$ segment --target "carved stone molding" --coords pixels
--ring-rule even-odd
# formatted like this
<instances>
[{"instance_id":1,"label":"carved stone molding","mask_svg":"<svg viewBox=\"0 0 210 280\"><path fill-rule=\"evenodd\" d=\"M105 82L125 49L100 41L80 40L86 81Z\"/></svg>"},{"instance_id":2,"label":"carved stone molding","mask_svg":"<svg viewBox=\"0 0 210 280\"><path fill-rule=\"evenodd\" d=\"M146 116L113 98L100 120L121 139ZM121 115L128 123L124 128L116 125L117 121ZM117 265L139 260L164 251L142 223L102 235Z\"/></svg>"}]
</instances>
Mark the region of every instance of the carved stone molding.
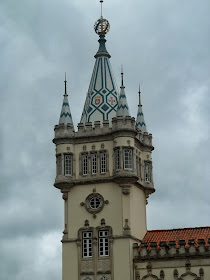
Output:
<instances>
[{"instance_id":1,"label":"carved stone molding","mask_svg":"<svg viewBox=\"0 0 210 280\"><path fill-rule=\"evenodd\" d=\"M93 260L82 260L81 265L81 273L84 273L93 272L94 268Z\"/></svg>"},{"instance_id":2,"label":"carved stone molding","mask_svg":"<svg viewBox=\"0 0 210 280\"><path fill-rule=\"evenodd\" d=\"M68 237L68 233L67 224L65 224L65 227L63 233L63 239L67 239Z\"/></svg>"},{"instance_id":3,"label":"carved stone molding","mask_svg":"<svg viewBox=\"0 0 210 280\"><path fill-rule=\"evenodd\" d=\"M104 260L98 260L98 271L106 272L111 270L110 263L110 259L106 259Z\"/></svg>"},{"instance_id":4,"label":"carved stone molding","mask_svg":"<svg viewBox=\"0 0 210 280\"><path fill-rule=\"evenodd\" d=\"M68 198L68 191L64 192L63 190L63 194L62 197L64 201L65 199L65 202Z\"/></svg>"},{"instance_id":5,"label":"carved stone molding","mask_svg":"<svg viewBox=\"0 0 210 280\"><path fill-rule=\"evenodd\" d=\"M128 219L125 219L125 224L123 230L123 234L126 235L130 235L131 231L130 233L130 226L128 224Z\"/></svg>"},{"instance_id":6,"label":"carved stone molding","mask_svg":"<svg viewBox=\"0 0 210 280\"><path fill-rule=\"evenodd\" d=\"M188 260L187 260L185 265L186 269L186 273L183 273L179 278L179 274L177 269L174 269L174 279L177 280L184 280L185 278L186 277L191 276L192 278L192 280L204 280L204 272L203 268L200 268L199 272L199 276L196 274L191 272L191 262Z\"/></svg>"},{"instance_id":7,"label":"carved stone molding","mask_svg":"<svg viewBox=\"0 0 210 280\"><path fill-rule=\"evenodd\" d=\"M159 277L153 274L152 273L152 264L149 262L148 261L147 268L147 273L148 271L147 275L143 276L142 279L143 280L148 278L151 279L151 278L157 280L164 280L165 274L163 270L160 271L160 278L157 278Z\"/></svg>"},{"instance_id":8,"label":"carved stone molding","mask_svg":"<svg viewBox=\"0 0 210 280\"><path fill-rule=\"evenodd\" d=\"M122 189L122 193L126 195L130 194L130 191L131 185L127 184L120 184L120 186Z\"/></svg>"}]
</instances>

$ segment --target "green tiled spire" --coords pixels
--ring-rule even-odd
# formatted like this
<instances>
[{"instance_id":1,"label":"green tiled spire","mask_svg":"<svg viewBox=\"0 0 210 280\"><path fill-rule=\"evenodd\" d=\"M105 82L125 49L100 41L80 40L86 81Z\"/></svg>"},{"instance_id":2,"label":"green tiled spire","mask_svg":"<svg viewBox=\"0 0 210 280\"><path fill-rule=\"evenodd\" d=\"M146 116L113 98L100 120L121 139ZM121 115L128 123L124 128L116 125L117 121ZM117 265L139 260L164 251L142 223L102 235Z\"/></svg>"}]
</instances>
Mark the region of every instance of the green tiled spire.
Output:
<instances>
[{"instance_id":1,"label":"green tiled spire","mask_svg":"<svg viewBox=\"0 0 210 280\"><path fill-rule=\"evenodd\" d=\"M98 40L99 44L99 49L95 56L96 60L91 79L84 106L83 112L81 118L81 123L91 122L109 120L110 126L112 118L116 116L116 112L118 103L118 93L117 88L112 70L110 63L110 55L107 50L105 45L106 41L105 36L108 32L110 27L108 20L104 19L101 14L101 18L98 19L95 24L94 27L95 32L99 35L100 39Z\"/></svg>"},{"instance_id":2,"label":"green tiled spire","mask_svg":"<svg viewBox=\"0 0 210 280\"><path fill-rule=\"evenodd\" d=\"M121 89L119 98L118 102L118 106L116 116L124 116L122 117L130 116L129 108L128 105L126 97L124 84L123 81L123 71L122 71L121 75L122 79L121 84L120 90Z\"/></svg>"},{"instance_id":3,"label":"green tiled spire","mask_svg":"<svg viewBox=\"0 0 210 280\"><path fill-rule=\"evenodd\" d=\"M136 128L142 131L142 133L147 132L147 129L146 124L144 118L143 112L142 110L141 97L140 84L139 87L139 102L137 114L136 124Z\"/></svg>"},{"instance_id":4,"label":"green tiled spire","mask_svg":"<svg viewBox=\"0 0 210 280\"><path fill-rule=\"evenodd\" d=\"M65 76L65 82L64 80L65 86L65 92L62 106L59 122L59 124L65 124L63 125L71 124L73 126L72 116L71 113L69 104L68 100L67 87L66 74Z\"/></svg>"}]
</instances>

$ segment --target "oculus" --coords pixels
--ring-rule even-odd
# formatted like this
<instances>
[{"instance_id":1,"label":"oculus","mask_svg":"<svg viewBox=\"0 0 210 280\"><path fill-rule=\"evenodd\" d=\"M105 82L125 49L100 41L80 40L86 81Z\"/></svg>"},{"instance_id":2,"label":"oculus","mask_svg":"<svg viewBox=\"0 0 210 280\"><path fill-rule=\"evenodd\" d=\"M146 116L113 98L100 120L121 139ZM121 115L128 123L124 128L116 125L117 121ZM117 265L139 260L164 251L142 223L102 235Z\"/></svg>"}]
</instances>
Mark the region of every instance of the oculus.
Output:
<instances>
[{"instance_id":1,"label":"oculus","mask_svg":"<svg viewBox=\"0 0 210 280\"><path fill-rule=\"evenodd\" d=\"M87 211L91 213L96 213L100 212L103 208L104 204L104 200L103 196L98 193L92 193L86 198L85 202L85 206Z\"/></svg>"}]
</instances>

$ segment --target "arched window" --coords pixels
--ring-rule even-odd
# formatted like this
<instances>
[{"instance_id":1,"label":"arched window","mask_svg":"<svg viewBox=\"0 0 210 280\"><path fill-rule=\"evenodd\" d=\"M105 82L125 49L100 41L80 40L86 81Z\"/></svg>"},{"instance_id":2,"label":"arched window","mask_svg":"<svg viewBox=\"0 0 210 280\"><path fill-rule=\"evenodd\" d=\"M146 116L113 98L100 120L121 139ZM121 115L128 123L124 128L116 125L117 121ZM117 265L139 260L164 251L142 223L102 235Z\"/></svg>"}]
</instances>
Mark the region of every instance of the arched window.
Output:
<instances>
[{"instance_id":1,"label":"arched window","mask_svg":"<svg viewBox=\"0 0 210 280\"><path fill-rule=\"evenodd\" d=\"M109 256L109 231L107 230L99 230L98 235L98 245L99 257Z\"/></svg>"},{"instance_id":2,"label":"arched window","mask_svg":"<svg viewBox=\"0 0 210 280\"><path fill-rule=\"evenodd\" d=\"M62 173L62 155L60 154L56 156L56 161L57 171L57 175L61 175Z\"/></svg>"},{"instance_id":3,"label":"arched window","mask_svg":"<svg viewBox=\"0 0 210 280\"><path fill-rule=\"evenodd\" d=\"M97 172L97 153L91 153L91 174L96 174Z\"/></svg>"},{"instance_id":4,"label":"arched window","mask_svg":"<svg viewBox=\"0 0 210 280\"><path fill-rule=\"evenodd\" d=\"M73 155L71 154L65 154L64 157L64 169L65 173L64 171L65 176L72 176L73 159Z\"/></svg>"},{"instance_id":5,"label":"arched window","mask_svg":"<svg viewBox=\"0 0 210 280\"><path fill-rule=\"evenodd\" d=\"M115 151L115 170L119 170L120 168L120 150L118 147Z\"/></svg>"},{"instance_id":6,"label":"arched window","mask_svg":"<svg viewBox=\"0 0 210 280\"><path fill-rule=\"evenodd\" d=\"M88 173L88 154L86 153L84 154L82 154L82 175L87 175Z\"/></svg>"},{"instance_id":7,"label":"arched window","mask_svg":"<svg viewBox=\"0 0 210 280\"><path fill-rule=\"evenodd\" d=\"M144 162L144 166L145 172L144 171L145 175L145 180L146 182L150 182L151 180L151 163L149 162Z\"/></svg>"},{"instance_id":8,"label":"arched window","mask_svg":"<svg viewBox=\"0 0 210 280\"><path fill-rule=\"evenodd\" d=\"M133 150L130 148L124 148L123 151L123 165L124 169L131 170L133 169Z\"/></svg>"},{"instance_id":9,"label":"arched window","mask_svg":"<svg viewBox=\"0 0 210 280\"><path fill-rule=\"evenodd\" d=\"M106 164L107 166L106 159L106 152L104 151L105 152L100 152L100 172L101 174L106 173Z\"/></svg>"},{"instance_id":10,"label":"arched window","mask_svg":"<svg viewBox=\"0 0 210 280\"><path fill-rule=\"evenodd\" d=\"M92 239L93 235L92 231L86 231L82 232L82 257L85 258L91 257L93 256L93 252Z\"/></svg>"}]
</instances>

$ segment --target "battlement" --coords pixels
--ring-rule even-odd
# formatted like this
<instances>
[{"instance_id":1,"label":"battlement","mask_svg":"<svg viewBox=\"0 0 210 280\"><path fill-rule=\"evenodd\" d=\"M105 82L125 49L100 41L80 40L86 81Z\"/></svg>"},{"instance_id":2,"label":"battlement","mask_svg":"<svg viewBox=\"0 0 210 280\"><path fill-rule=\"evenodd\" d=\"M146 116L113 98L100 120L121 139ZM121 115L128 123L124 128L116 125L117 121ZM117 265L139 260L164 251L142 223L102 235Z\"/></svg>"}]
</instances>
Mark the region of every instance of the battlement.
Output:
<instances>
[{"instance_id":1,"label":"battlement","mask_svg":"<svg viewBox=\"0 0 210 280\"><path fill-rule=\"evenodd\" d=\"M55 133L55 139L53 140L60 139L74 139L84 137L97 137L107 135L111 135L117 132L125 132L132 133L134 137L135 137L143 144L148 146L152 146L152 134L149 134L146 132L143 133L135 127L135 118L129 116L125 117L118 116L112 119L112 126L110 126L109 120L105 120L101 123L100 121L95 121L94 123L88 122L84 125L83 123L79 123L77 127L78 127L78 131L74 131L74 127L70 124L66 125L62 124L56 125L54 129Z\"/></svg>"},{"instance_id":2,"label":"battlement","mask_svg":"<svg viewBox=\"0 0 210 280\"><path fill-rule=\"evenodd\" d=\"M150 242L150 244L146 243L141 243L140 248L136 242L133 247L134 253L135 258L140 259L156 259L171 258L178 257L176 258L199 256L199 255L204 256L204 255L209 256L210 256L210 240L209 238L207 243L204 239L199 239L196 243L194 239L190 239L187 243L185 240L179 240L177 245L176 241L172 240L168 242L163 241L159 242L159 244L156 242Z\"/></svg>"}]
</instances>

